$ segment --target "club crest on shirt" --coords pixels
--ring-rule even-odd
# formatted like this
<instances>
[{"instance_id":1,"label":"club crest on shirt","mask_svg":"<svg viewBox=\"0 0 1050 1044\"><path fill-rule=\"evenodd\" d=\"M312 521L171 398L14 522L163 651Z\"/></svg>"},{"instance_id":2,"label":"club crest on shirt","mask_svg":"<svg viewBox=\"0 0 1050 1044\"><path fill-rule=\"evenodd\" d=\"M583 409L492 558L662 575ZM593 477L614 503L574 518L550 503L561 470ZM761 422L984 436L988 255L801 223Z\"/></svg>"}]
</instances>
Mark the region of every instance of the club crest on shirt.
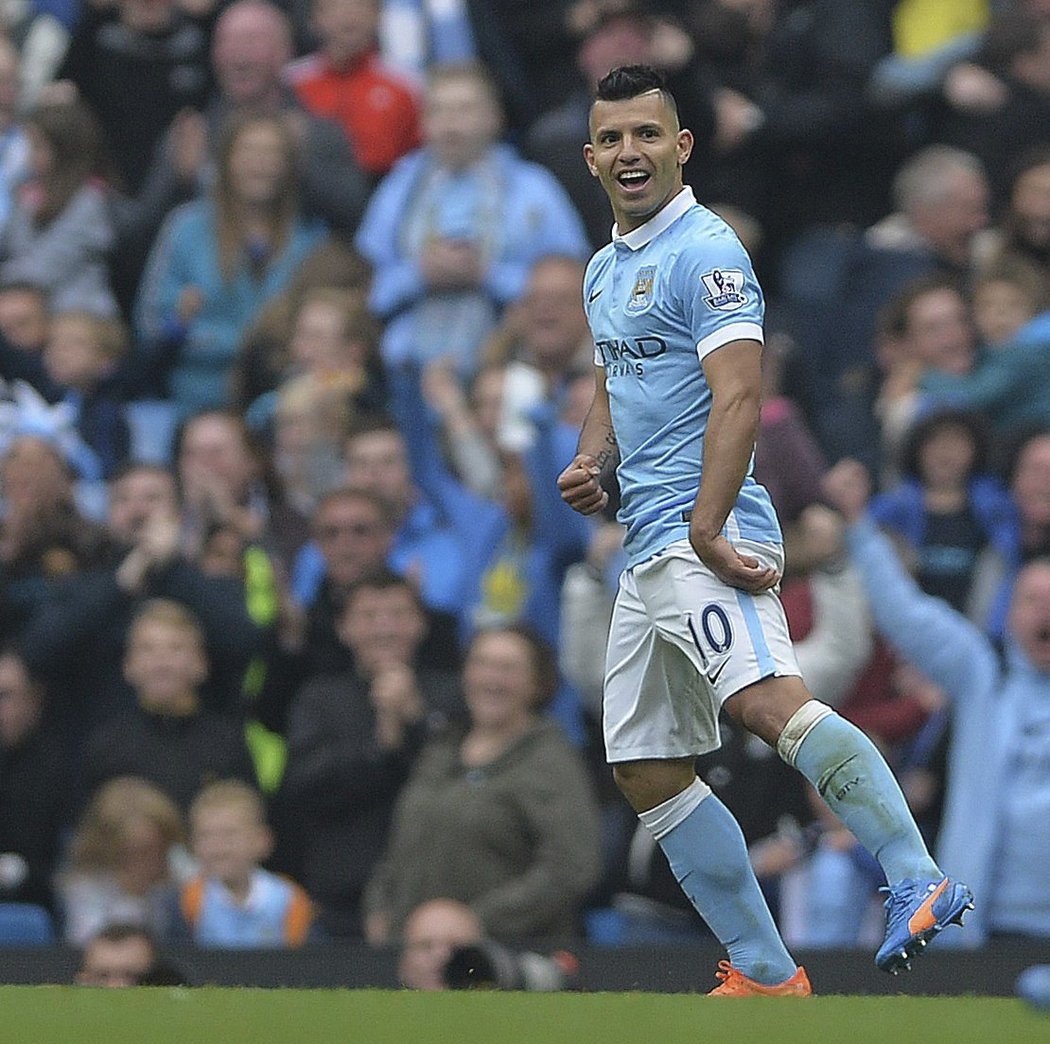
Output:
<instances>
[{"instance_id":1,"label":"club crest on shirt","mask_svg":"<svg viewBox=\"0 0 1050 1044\"><path fill-rule=\"evenodd\" d=\"M639 270L626 307L628 313L637 314L646 310L652 303L656 266L643 266Z\"/></svg>"},{"instance_id":2,"label":"club crest on shirt","mask_svg":"<svg viewBox=\"0 0 1050 1044\"><path fill-rule=\"evenodd\" d=\"M747 296L743 293L744 275L741 270L716 269L700 277L709 294L703 299L711 309L719 311L735 311L747 303Z\"/></svg>"}]
</instances>

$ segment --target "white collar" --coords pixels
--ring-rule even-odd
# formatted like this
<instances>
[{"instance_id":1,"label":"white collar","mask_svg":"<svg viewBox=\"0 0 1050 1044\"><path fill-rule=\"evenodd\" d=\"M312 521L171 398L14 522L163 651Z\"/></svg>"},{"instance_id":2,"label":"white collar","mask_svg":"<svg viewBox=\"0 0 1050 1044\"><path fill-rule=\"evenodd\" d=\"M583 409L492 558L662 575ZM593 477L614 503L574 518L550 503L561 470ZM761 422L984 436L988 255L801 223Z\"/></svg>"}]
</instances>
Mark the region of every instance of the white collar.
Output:
<instances>
[{"instance_id":1,"label":"white collar","mask_svg":"<svg viewBox=\"0 0 1050 1044\"><path fill-rule=\"evenodd\" d=\"M664 231L696 203L693 191L689 185L684 187L647 221L630 232L620 235L616 223L612 229L612 239L614 243L622 243L632 250L639 250Z\"/></svg>"}]
</instances>

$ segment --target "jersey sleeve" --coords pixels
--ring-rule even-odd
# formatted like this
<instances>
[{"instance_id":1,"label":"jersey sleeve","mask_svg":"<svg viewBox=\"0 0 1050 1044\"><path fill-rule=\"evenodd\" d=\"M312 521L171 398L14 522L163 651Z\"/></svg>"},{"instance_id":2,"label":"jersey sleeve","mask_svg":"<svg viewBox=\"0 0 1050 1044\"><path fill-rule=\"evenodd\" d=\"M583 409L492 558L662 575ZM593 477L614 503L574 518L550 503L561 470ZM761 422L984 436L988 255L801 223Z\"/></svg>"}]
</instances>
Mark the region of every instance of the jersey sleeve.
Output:
<instances>
[{"instance_id":1,"label":"jersey sleeve","mask_svg":"<svg viewBox=\"0 0 1050 1044\"><path fill-rule=\"evenodd\" d=\"M711 234L680 256L674 270L677 290L695 347L701 360L711 352L732 341L746 339L763 343L764 299L749 256L735 236L728 231Z\"/></svg>"}]
</instances>

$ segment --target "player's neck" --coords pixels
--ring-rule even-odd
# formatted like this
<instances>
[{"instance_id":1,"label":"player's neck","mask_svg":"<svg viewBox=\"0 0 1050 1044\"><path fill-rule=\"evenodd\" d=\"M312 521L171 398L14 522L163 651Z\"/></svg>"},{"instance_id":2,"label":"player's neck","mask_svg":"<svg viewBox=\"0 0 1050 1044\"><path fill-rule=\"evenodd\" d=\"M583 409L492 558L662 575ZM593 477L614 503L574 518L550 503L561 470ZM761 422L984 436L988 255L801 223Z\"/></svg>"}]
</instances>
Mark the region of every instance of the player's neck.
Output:
<instances>
[{"instance_id":1,"label":"player's neck","mask_svg":"<svg viewBox=\"0 0 1050 1044\"><path fill-rule=\"evenodd\" d=\"M654 210L643 216L616 215L617 234L621 236L634 232L656 218L686 187L683 183L679 183Z\"/></svg>"}]
</instances>

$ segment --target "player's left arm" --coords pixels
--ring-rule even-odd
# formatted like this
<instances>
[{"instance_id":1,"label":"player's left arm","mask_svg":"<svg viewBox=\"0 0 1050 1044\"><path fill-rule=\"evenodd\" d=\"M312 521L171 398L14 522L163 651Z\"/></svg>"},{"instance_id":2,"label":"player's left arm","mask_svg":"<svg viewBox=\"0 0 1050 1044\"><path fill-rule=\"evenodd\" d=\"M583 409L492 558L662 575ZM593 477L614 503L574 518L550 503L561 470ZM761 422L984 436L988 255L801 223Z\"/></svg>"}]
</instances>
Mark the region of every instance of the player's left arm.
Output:
<instances>
[{"instance_id":1,"label":"player's left arm","mask_svg":"<svg viewBox=\"0 0 1050 1044\"><path fill-rule=\"evenodd\" d=\"M691 515L689 538L692 546L702 561L726 584L754 593L772 588L781 579L777 571L737 552L721 532L735 504L748 470L758 431L761 400L761 344L756 340L742 339L732 341L705 355L702 362L705 377L712 394L712 402L704 439L701 481Z\"/></svg>"}]
</instances>

